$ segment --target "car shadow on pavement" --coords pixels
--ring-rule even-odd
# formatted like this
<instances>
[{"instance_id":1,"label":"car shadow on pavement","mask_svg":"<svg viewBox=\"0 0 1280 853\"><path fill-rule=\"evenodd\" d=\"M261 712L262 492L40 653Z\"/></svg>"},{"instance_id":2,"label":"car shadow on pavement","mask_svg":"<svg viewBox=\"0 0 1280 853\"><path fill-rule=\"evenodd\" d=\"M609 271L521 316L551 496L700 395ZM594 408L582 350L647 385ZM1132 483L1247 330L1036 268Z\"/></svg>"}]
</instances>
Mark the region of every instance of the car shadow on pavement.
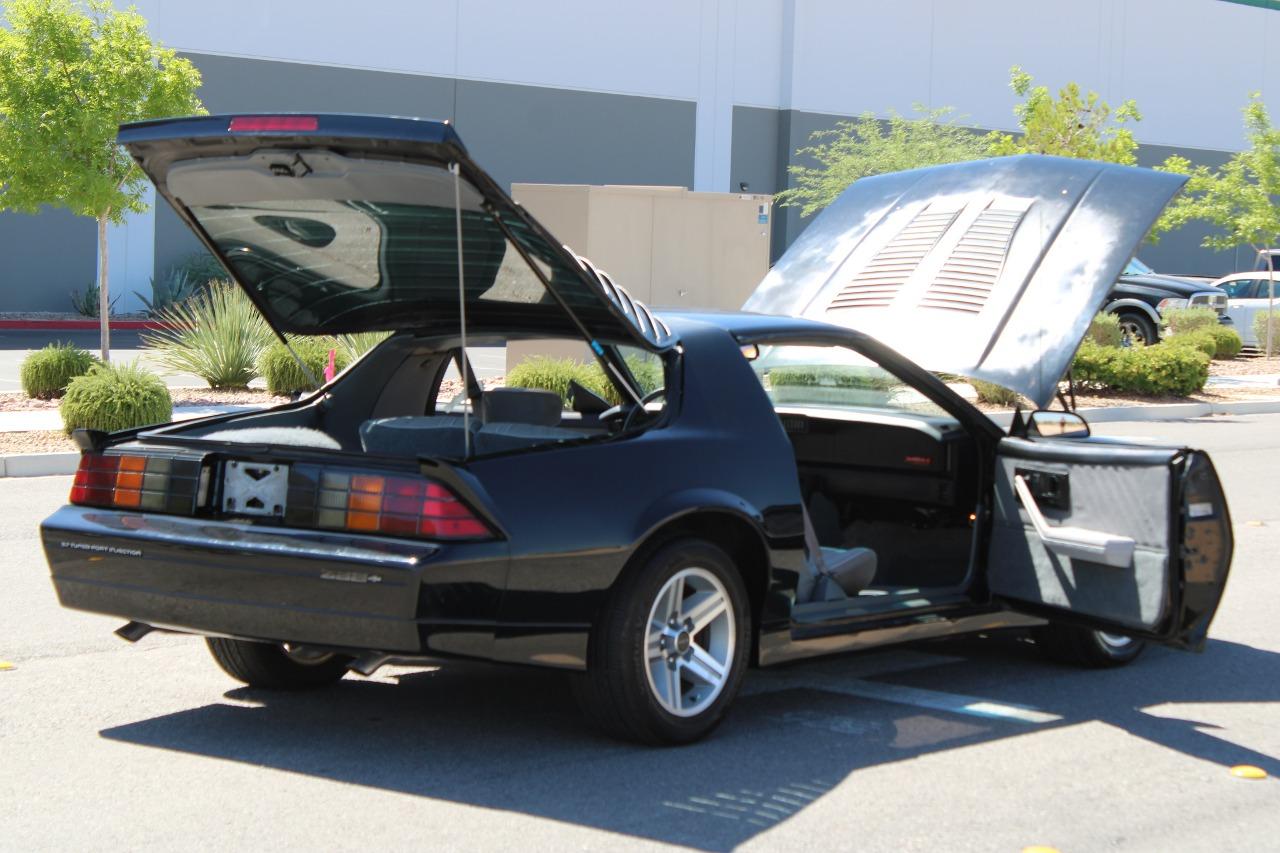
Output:
<instances>
[{"instance_id":1,"label":"car shadow on pavement","mask_svg":"<svg viewBox=\"0 0 1280 853\"><path fill-rule=\"evenodd\" d=\"M1280 760L1216 737L1205 723L1148 713L1168 704L1280 702L1280 654L1228 642L1212 641L1202 656L1152 649L1133 665L1122 670L1086 671L1045 663L1030 644L1007 637L955 641L923 647L925 665L876 675L867 680L1032 706L1062 717L1061 722L1033 725L850 696L836 691L870 656L848 656L748 674L749 686L722 727L707 741L681 748L642 748L602 738L586 727L561 673L462 664L375 680L349 679L321 692L284 694L246 688L231 690L222 702L103 730L103 738L263 766L337 781L529 815L706 850L729 850L804 809L859 769L1072 724L1099 721L1171 750L1226 766L1248 762L1280 776Z\"/></svg>"}]
</instances>

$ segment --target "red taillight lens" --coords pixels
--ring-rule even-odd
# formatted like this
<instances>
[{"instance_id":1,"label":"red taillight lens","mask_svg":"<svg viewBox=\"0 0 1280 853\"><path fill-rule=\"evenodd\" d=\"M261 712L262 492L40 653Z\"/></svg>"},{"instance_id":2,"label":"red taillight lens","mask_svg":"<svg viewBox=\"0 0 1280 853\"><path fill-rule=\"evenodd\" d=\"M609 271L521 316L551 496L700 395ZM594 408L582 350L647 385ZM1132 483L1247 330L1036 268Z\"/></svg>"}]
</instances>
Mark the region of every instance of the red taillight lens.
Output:
<instances>
[{"instance_id":1,"label":"red taillight lens","mask_svg":"<svg viewBox=\"0 0 1280 853\"><path fill-rule=\"evenodd\" d=\"M292 468L286 524L435 539L493 539L493 531L445 486L427 478L398 476L298 465Z\"/></svg>"},{"instance_id":2,"label":"red taillight lens","mask_svg":"<svg viewBox=\"0 0 1280 853\"><path fill-rule=\"evenodd\" d=\"M318 127L318 119L314 116L289 116L239 116L232 118L228 130L232 132L295 132L316 131Z\"/></svg>"},{"instance_id":3,"label":"red taillight lens","mask_svg":"<svg viewBox=\"0 0 1280 853\"><path fill-rule=\"evenodd\" d=\"M194 507L199 480L200 462L192 459L177 459L159 456L115 455L83 453L69 497L70 502L78 505L133 508L170 513L191 513Z\"/></svg>"}]
</instances>

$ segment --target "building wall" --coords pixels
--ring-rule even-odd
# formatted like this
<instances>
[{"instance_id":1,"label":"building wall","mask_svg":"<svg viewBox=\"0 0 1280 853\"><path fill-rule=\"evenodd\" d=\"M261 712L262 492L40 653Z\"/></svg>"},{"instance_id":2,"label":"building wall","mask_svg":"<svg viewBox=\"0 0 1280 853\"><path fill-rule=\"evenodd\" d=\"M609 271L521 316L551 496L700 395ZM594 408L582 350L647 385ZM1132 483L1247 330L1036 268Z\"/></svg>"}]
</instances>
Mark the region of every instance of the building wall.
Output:
<instances>
[{"instance_id":1,"label":"building wall","mask_svg":"<svg viewBox=\"0 0 1280 853\"><path fill-rule=\"evenodd\" d=\"M192 59L205 75L201 96L211 112L290 110L347 111L452 118L475 157L502 182L667 184L716 191L773 192L787 185L787 167L811 133L857 113L909 112L912 105L955 107L962 122L980 129L1014 129L1008 68L1018 63L1051 88L1074 80L1114 103L1134 97L1145 117L1135 128L1145 164L1176 151L1198 162L1218 162L1243 143L1240 110L1251 92L1280 90L1280 65L1267 48L1280 37L1280 13L1262 6L1218 0L922 0L649 0L643 3L614 0L381 0L358 11L338 0L227 0L215 5L168 0L136 1L156 38ZM92 227L44 213L33 224L12 215L0 217L0 245L13 247L6 282L26 278L23 270L48 270L28 293L0 283L0 310L66 308L57 277L80 278L69 258L93 258ZM196 245L168 210L134 218L112 236L128 247L127 289L142 288L152 273L161 274ZM1235 268L1232 255L1203 253L1196 234L1183 232L1142 253L1156 268L1210 274ZM805 224L793 210L774 216L774 246L780 252ZM1208 44L1232 44L1230 61L1204 62Z\"/></svg>"}]
</instances>

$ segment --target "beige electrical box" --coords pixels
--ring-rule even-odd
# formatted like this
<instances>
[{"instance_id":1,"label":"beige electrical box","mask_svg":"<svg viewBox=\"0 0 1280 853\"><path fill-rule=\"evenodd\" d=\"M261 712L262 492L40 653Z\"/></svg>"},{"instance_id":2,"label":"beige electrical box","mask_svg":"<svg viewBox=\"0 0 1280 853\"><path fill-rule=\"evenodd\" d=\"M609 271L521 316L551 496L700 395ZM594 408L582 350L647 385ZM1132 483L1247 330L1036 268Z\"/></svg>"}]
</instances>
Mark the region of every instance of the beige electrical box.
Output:
<instances>
[{"instance_id":1,"label":"beige electrical box","mask_svg":"<svg viewBox=\"0 0 1280 853\"><path fill-rule=\"evenodd\" d=\"M659 310L665 308L738 310L769 270L772 196L760 194L693 192L681 187L556 185L513 183L512 196L573 251L588 258L636 298ZM524 345L508 348L508 367L535 351ZM571 353L542 347L535 352L564 358Z\"/></svg>"}]
</instances>

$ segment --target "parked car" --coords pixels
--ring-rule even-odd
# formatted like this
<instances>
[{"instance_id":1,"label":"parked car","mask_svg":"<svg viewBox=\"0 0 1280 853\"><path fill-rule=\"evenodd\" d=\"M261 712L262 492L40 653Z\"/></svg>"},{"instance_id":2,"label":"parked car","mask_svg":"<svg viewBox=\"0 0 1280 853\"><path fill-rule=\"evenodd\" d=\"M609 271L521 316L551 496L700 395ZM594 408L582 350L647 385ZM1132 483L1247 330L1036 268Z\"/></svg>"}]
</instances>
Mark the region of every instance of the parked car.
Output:
<instances>
[{"instance_id":1,"label":"parked car","mask_svg":"<svg viewBox=\"0 0 1280 853\"><path fill-rule=\"evenodd\" d=\"M1230 319L1226 313L1226 298L1206 282L1195 279L1158 274L1135 256L1129 260L1108 296L1102 310L1118 317L1124 341L1133 345L1146 345L1158 342L1163 311L1173 308L1208 307L1218 312L1221 322L1230 325Z\"/></svg>"},{"instance_id":2,"label":"parked car","mask_svg":"<svg viewBox=\"0 0 1280 853\"><path fill-rule=\"evenodd\" d=\"M1231 320L1245 347L1265 347L1265 340L1259 341L1254 326L1255 318L1258 313L1267 313L1269 306L1269 280L1265 270L1261 276L1256 271L1229 275L1215 281L1213 285L1223 292L1227 300L1226 316ZM1277 299L1276 310L1280 310L1280 269L1276 273L1275 295Z\"/></svg>"},{"instance_id":3,"label":"parked car","mask_svg":"<svg viewBox=\"0 0 1280 853\"><path fill-rule=\"evenodd\" d=\"M311 397L268 409L112 433L76 432L83 454L69 502L41 525L53 582L63 605L130 620L118 633L132 641L155 629L205 635L214 658L234 679L263 688L312 688L381 666L472 659L568 669L587 716L614 735L657 744L701 738L723 717L749 667L962 632L1033 626L1049 652L1093 667L1126 664L1150 641L1199 650L1225 585L1233 546L1228 506L1209 456L1194 449L1093 441L1076 413L1037 411L1005 431L934 376L934 370L996 381L1044 408L1130 252L1184 181L1181 176L1078 160L1025 155L860 179L797 239L747 303L751 313L654 313L554 238L474 163L449 124L373 116L192 117L124 126L119 141L280 333L311 334L390 330L393 334ZM481 388L470 372L466 346L535 338L575 340L596 358L616 404L576 383L564 392ZM451 364L463 378L464 392L445 402L440 389ZM644 390L639 364L657 365L660 387Z\"/></svg>"}]
</instances>

